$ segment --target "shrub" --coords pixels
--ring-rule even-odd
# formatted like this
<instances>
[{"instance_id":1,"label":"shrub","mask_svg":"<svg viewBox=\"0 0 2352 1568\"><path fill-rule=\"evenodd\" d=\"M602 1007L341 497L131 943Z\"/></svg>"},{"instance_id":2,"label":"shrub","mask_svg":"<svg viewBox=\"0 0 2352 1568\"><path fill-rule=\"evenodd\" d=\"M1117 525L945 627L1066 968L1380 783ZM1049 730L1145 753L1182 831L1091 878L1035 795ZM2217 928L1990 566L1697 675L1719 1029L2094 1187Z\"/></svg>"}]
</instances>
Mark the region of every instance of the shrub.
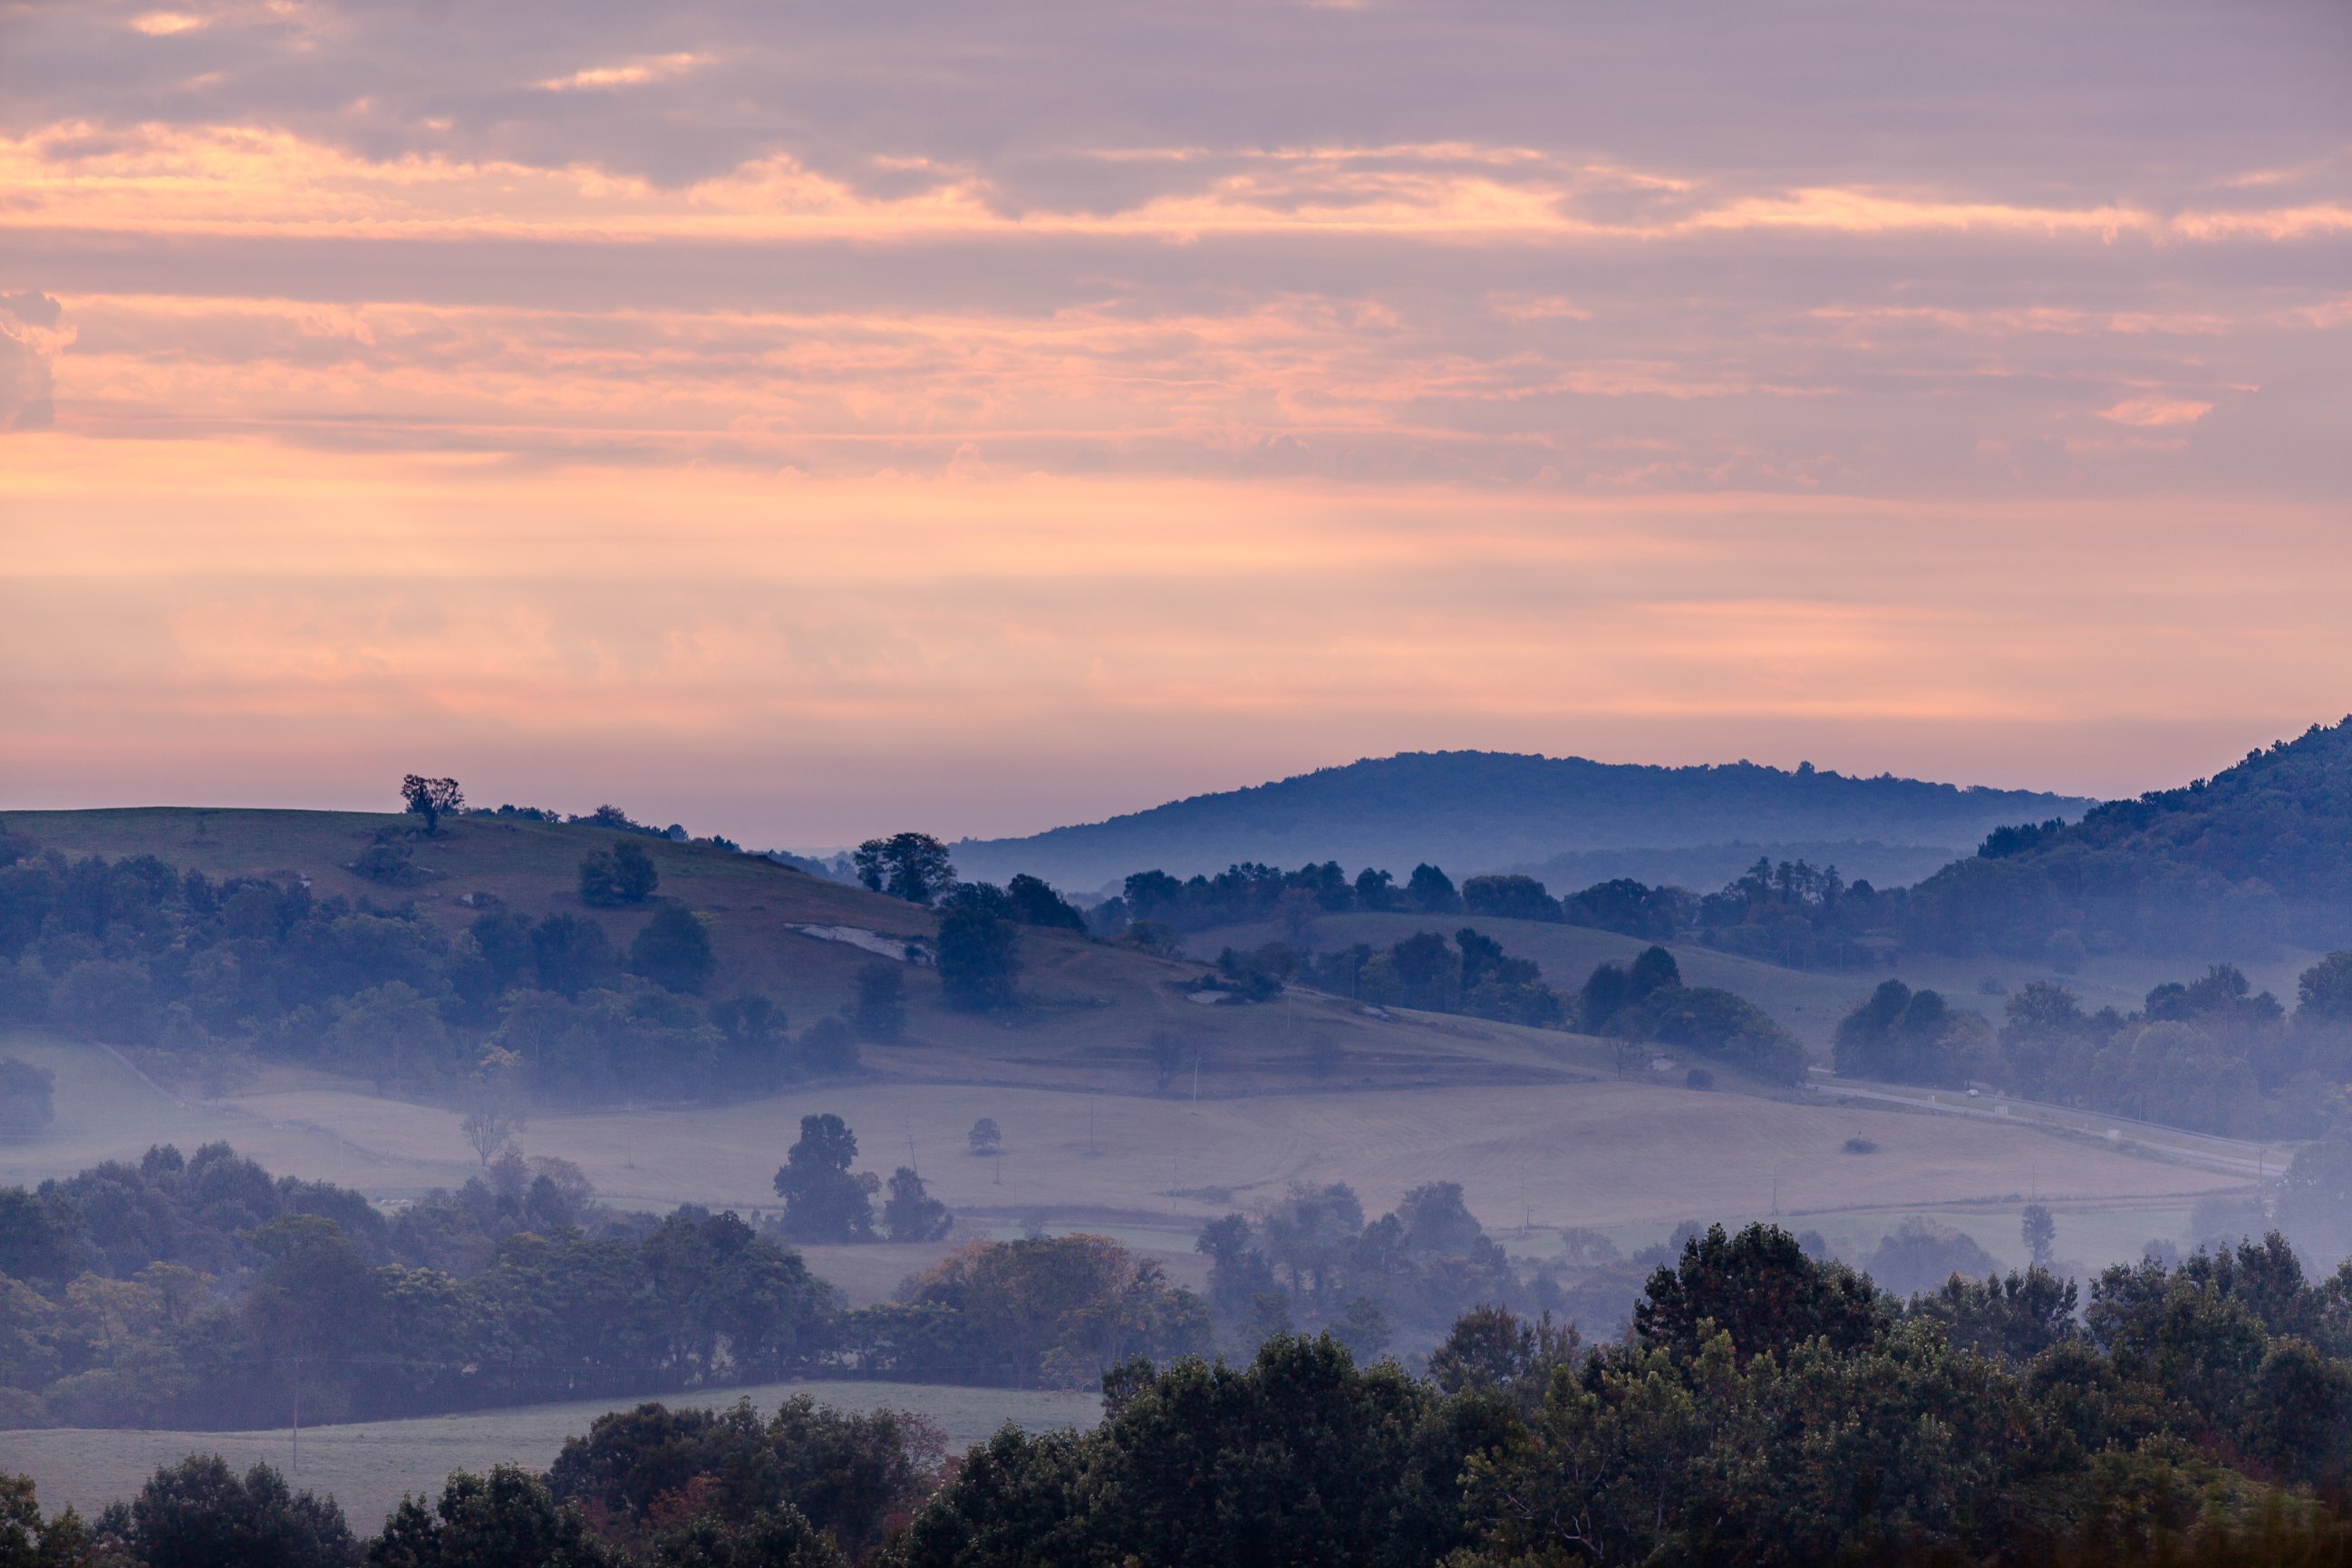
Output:
<instances>
[{"instance_id":1,"label":"shrub","mask_svg":"<svg viewBox=\"0 0 2352 1568\"><path fill-rule=\"evenodd\" d=\"M625 839L606 849L593 851L581 861L578 889L583 901L593 907L616 907L643 903L658 888L659 874L642 847Z\"/></svg>"},{"instance_id":2,"label":"shrub","mask_svg":"<svg viewBox=\"0 0 2352 1568\"><path fill-rule=\"evenodd\" d=\"M699 993L709 979L715 962L709 939L700 920L683 907L672 904L659 909L631 942L629 970L676 993Z\"/></svg>"}]
</instances>

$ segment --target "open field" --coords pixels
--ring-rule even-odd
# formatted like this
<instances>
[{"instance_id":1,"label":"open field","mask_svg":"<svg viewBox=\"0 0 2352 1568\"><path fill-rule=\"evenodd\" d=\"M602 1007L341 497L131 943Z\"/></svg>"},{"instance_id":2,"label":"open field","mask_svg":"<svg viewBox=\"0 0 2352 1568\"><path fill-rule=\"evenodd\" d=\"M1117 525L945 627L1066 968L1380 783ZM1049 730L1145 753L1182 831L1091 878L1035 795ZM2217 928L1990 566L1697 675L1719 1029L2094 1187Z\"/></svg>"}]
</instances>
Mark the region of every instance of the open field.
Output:
<instances>
[{"instance_id":1,"label":"open field","mask_svg":"<svg viewBox=\"0 0 2352 1568\"><path fill-rule=\"evenodd\" d=\"M597 1400L512 1408L487 1413L302 1429L299 1472L293 1468L293 1437L288 1430L236 1433L71 1429L0 1430L0 1468L31 1475L42 1503L51 1510L70 1503L88 1516L110 1501L132 1495L155 1468L196 1452L216 1452L240 1469L258 1461L273 1464L301 1487L335 1495L358 1533L373 1533L404 1492L436 1492L448 1472L511 1462L543 1470L570 1436L584 1433L595 1415L638 1402ZM743 1397L766 1409L799 1393L847 1410L896 1407L921 1414L940 1425L953 1452L988 1436L1008 1421L1034 1430L1090 1426L1100 1417L1099 1398L1093 1394L860 1382L814 1382L659 1396L669 1405L722 1406Z\"/></svg>"},{"instance_id":2,"label":"open field","mask_svg":"<svg viewBox=\"0 0 2352 1568\"><path fill-rule=\"evenodd\" d=\"M572 1159L614 1201L665 1206L686 1201L747 1210L774 1206L769 1181L806 1112L836 1111L860 1134L863 1165L884 1170L912 1158L938 1194L980 1230L1105 1228L1191 1269L1190 1239L1202 1219L1276 1199L1292 1181L1350 1183L1376 1215L1423 1181L1459 1180L1473 1210L1499 1232L1572 1226L1665 1228L1683 1219L1749 1218L1778 1207L1788 1216L2008 1205L2031 1189L2071 1208L2186 1207L2202 1194L2243 1185L2236 1176L2142 1158L2094 1140L1875 1105L1825 1106L1596 1077L1589 1081L1427 1089L1159 1097L944 1084L842 1081L738 1105L537 1116L523 1137L529 1152ZM339 1178L381 1197L411 1194L424 1183L458 1181L474 1164L449 1111L310 1083L157 1111L153 1093L127 1078L109 1098L125 1110L126 1135L110 1144L78 1117L54 1135L0 1145L0 1180L21 1181L75 1168L100 1152L134 1155L155 1137L226 1137L295 1174ZM837 1271L854 1300L878 1300L902 1276L936 1259L937 1247L825 1248L818 1272ZM983 1114L1003 1125L1005 1152L994 1160L968 1153L964 1135ZM1868 1157L1841 1152L1857 1136L1880 1146Z\"/></svg>"},{"instance_id":3,"label":"open field","mask_svg":"<svg viewBox=\"0 0 2352 1568\"><path fill-rule=\"evenodd\" d=\"M2052 980L2074 992L2090 1010L2111 1005L2126 1012L2140 1006L2149 988L2166 980L2195 978L2203 965L2133 956L2093 957L2075 975L2062 974L2038 963L1993 955L1906 954L1895 968L1848 972L1793 970L1685 943L1669 943L1686 984L1732 990L1762 1008L1824 1058L1838 1020L1883 980L1897 976L1915 987L1937 988L1955 1005L1977 1010L1998 1022L2004 995L2034 980ZM1600 963L1626 961L1650 943L1617 933L1555 923L1455 915L1341 913L1319 917L1298 942L1313 951L1328 951L1360 942L1383 948L1423 930L1451 932L1467 924L1495 938L1512 954L1535 961L1555 989L1574 990ZM1292 940L1285 927L1265 921L1207 930L1188 937L1188 952L1206 962L1227 945L1245 950L1273 940ZM2271 963L2241 964L2257 989L2268 988L2293 1006L2297 975L2321 954L2296 951Z\"/></svg>"}]
</instances>

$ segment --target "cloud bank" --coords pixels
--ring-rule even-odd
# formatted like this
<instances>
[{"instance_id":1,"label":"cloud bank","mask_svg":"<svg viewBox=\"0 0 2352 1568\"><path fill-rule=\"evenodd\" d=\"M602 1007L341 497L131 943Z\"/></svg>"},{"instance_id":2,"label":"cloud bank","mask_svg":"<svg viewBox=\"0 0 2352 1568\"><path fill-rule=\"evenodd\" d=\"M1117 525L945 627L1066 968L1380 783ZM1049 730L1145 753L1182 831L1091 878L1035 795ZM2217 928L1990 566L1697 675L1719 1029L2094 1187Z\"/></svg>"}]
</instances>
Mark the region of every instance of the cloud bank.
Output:
<instances>
[{"instance_id":1,"label":"cloud bank","mask_svg":"<svg viewBox=\"0 0 2352 1568\"><path fill-rule=\"evenodd\" d=\"M173 797L373 801L401 770L466 771L478 792L572 804L634 785L646 809L766 840L820 844L918 819L948 832L1011 832L1400 746L1480 743L1665 761L1757 758L2114 792L2165 782L2345 709L2352 397L2352 24L2337 6L1629 8L1553 5L1179 7L436 6L273 0L211 5L18 5L0 24L0 493L21 542L4 565L14 804Z\"/></svg>"}]
</instances>

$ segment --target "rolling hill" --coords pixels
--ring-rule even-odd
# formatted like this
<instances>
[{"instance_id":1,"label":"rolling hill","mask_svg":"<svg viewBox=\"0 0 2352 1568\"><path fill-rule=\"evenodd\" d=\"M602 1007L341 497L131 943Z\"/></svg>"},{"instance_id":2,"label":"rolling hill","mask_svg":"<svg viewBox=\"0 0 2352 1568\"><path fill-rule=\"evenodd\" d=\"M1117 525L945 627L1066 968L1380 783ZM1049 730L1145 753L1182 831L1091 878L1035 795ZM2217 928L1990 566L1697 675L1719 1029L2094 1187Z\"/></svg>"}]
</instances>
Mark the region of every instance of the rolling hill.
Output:
<instances>
[{"instance_id":1,"label":"rolling hill","mask_svg":"<svg viewBox=\"0 0 2352 1568\"><path fill-rule=\"evenodd\" d=\"M1565 856L1563 887L1590 869L1667 882L1794 849L1818 859L1833 858L1848 877L1894 874L1906 881L1970 850L2000 825L2080 816L2093 802L2053 795L1881 777L1859 778L1802 765L1794 773L1743 762L1721 766L1656 767L1498 752L1412 752L1339 766L1244 789L1192 797L1139 812L1020 838L961 841L953 848L963 875L996 880L1024 869L1070 889L1093 890L1137 870L1160 868L1181 878L1253 860L1287 867L1335 858L1350 871L1368 864L1406 874L1417 861L1435 861L1455 875L1540 867ZM1607 862L1578 862L1593 851L1612 851Z\"/></svg>"},{"instance_id":2,"label":"rolling hill","mask_svg":"<svg viewBox=\"0 0 2352 1568\"><path fill-rule=\"evenodd\" d=\"M716 966L694 1005L756 992L782 1006L796 1032L850 1004L878 948L938 933L932 910L719 847L631 834L660 873L657 893L639 908L592 909L577 890L582 858L624 837L606 827L478 816L449 819L433 837L408 834L415 818L365 813L142 808L5 814L0 830L66 858L150 857L179 872L305 884L311 901L346 900L373 941L410 915L444 945L454 944L486 908L509 910L532 922L561 914L595 922L620 952L663 906L688 908L709 931ZM1220 1091L1318 1082L1340 1070L1351 1085L1557 1079L1559 1035L1538 1049L1532 1032L1403 1016L1375 1020L1338 1000L1301 994L1278 1006L1202 1005L1187 999L1202 966L1055 931L1023 927L1018 941L1025 1005L1011 1016L977 1016L945 1005L935 970L910 963L903 972L908 1016L901 1042L864 1047L865 1070L888 1079L1150 1089L1164 1076L1153 1059L1209 1060ZM37 942L17 929L1 960L140 955L145 936L120 920L93 938L47 928ZM412 850L410 885L389 889L352 868L388 831ZM352 995L377 980L362 968L316 1005L312 1032L329 1029ZM239 1046L303 1062L307 1039ZM334 1069L365 1076L366 1065L342 1058Z\"/></svg>"},{"instance_id":3,"label":"rolling hill","mask_svg":"<svg viewBox=\"0 0 2352 1568\"><path fill-rule=\"evenodd\" d=\"M2210 779L2098 806L2074 823L2021 827L1994 837L1978 855L1949 866L1911 890L1905 916L1911 946L1947 952L2134 952L2204 959L2265 960L2292 946L2318 951L2352 945L2352 718L2258 750Z\"/></svg>"}]
</instances>

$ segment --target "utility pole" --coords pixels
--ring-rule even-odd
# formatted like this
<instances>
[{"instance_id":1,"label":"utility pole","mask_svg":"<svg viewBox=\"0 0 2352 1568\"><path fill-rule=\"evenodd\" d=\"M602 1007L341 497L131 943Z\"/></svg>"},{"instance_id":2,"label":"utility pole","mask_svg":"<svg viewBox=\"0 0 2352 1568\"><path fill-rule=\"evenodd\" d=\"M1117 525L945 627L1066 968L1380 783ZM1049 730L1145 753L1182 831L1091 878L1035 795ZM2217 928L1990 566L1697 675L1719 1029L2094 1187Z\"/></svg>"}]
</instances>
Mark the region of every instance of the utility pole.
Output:
<instances>
[{"instance_id":1,"label":"utility pole","mask_svg":"<svg viewBox=\"0 0 2352 1568\"><path fill-rule=\"evenodd\" d=\"M293 1361L294 1371L292 1398L292 1470L295 1475L299 1476L299 1412L300 1392L300 1359L297 1356Z\"/></svg>"}]
</instances>

